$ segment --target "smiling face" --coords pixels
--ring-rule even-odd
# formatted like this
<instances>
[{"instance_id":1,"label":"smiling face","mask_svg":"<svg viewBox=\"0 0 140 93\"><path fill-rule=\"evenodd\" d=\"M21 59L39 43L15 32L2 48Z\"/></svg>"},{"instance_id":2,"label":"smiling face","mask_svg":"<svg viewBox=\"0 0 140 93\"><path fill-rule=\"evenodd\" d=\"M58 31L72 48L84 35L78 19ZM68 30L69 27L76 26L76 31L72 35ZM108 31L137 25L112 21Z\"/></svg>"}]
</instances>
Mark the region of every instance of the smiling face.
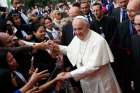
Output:
<instances>
[{"instance_id":1,"label":"smiling face","mask_svg":"<svg viewBox=\"0 0 140 93\"><path fill-rule=\"evenodd\" d=\"M51 29L53 25L52 20L49 19L45 19L45 24L46 28Z\"/></svg>"},{"instance_id":2,"label":"smiling face","mask_svg":"<svg viewBox=\"0 0 140 93\"><path fill-rule=\"evenodd\" d=\"M16 70L18 66L18 65L15 59L11 53L9 51L7 54L7 61L10 69L12 70Z\"/></svg>"},{"instance_id":3,"label":"smiling face","mask_svg":"<svg viewBox=\"0 0 140 93\"><path fill-rule=\"evenodd\" d=\"M136 13L140 12L140 1L138 0L132 0L131 2L130 0L127 6L127 13L130 21L134 21L134 16L135 18Z\"/></svg>"},{"instance_id":4,"label":"smiling face","mask_svg":"<svg viewBox=\"0 0 140 93\"><path fill-rule=\"evenodd\" d=\"M0 46L5 47L13 47L15 43L13 39L13 36L11 36L6 33L1 32L0 35Z\"/></svg>"},{"instance_id":5,"label":"smiling face","mask_svg":"<svg viewBox=\"0 0 140 93\"><path fill-rule=\"evenodd\" d=\"M93 6L92 7L92 12L96 18L96 19L100 19L103 15L102 9L100 5L95 5Z\"/></svg>"},{"instance_id":6,"label":"smiling face","mask_svg":"<svg viewBox=\"0 0 140 93\"><path fill-rule=\"evenodd\" d=\"M80 40L84 40L89 31L89 24L82 19L74 19L72 24L73 26L74 33Z\"/></svg>"},{"instance_id":7,"label":"smiling face","mask_svg":"<svg viewBox=\"0 0 140 93\"><path fill-rule=\"evenodd\" d=\"M45 38L45 31L46 33L45 28L44 26L39 26L36 32L33 33L38 40L43 41Z\"/></svg>"},{"instance_id":8,"label":"smiling face","mask_svg":"<svg viewBox=\"0 0 140 93\"><path fill-rule=\"evenodd\" d=\"M90 10L90 4L89 6L88 2L84 2L82 3L81 4L81 12L85 15L87 15Z\"/></svg>"}]
</instances>

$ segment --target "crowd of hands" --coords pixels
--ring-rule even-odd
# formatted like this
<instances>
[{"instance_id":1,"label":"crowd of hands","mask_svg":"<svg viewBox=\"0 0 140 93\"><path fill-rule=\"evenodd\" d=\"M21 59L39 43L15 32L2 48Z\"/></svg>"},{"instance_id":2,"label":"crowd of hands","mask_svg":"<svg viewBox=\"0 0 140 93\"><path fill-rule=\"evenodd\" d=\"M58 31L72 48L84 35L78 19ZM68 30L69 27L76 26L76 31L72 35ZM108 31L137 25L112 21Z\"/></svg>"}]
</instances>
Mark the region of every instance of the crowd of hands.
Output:
<instances>
[{"instance_id":1,"label":"crowd of hands","mask_svg":"<svg viewBox=\"0 0 140 93\"><path fill-rule=\"evenodd\" d=\"M23 92L21 93L42 93L50 87L51 85L55 84L59 83L58 84L63 82L63 81L68 79L72 77L71 76L70 72L62 72L57 75L53 80L48 81L44 84L39 86L36 86L38 81L43 80L41 79L45 79L50 75L47 72L47 70L44 70L40 72L39 73L38 68L35 69L32 65L29 71L29 74L31 74L31 76L29 80L20 90L21 91ZM38 43L33 45L32 47L34 47L36 49L44 49L48 51L49 51L51 56L56 58L60 53L59 46L59 45L53 41L49 40L50 41Z\"/></svg>"}]
</instances>

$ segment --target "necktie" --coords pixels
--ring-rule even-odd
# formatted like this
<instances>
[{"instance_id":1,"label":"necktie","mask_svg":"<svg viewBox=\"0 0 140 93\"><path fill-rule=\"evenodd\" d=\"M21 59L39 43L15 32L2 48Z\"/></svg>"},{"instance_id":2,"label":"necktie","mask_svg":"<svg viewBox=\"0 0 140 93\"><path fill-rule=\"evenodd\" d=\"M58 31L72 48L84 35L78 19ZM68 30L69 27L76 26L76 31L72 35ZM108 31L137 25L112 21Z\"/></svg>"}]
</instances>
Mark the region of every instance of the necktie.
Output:
<instances>
[{"instance_id":1,"label":"necktie","mask_svg":"<svg viewBox=\"0 0 140 93\"><path fill-rule=\"evenodd\" d=\"M122 13L122 22L126 20L127 20L127 14L125 10L123 10Z\"/></svg>"},{"instance_id":2,"label":"necktie","mask_svg":"<svg viewBox=\"0 0 140 93\"><path fill-rule=\"evenodd\" d=\"M87 15L87 16L89 23L91 23L90 16L91 15Z\"/></svg>"},{"instance_id":3,"label":"necktie","mask_svg":"<svg viewBox=\"0 0 140 93\"><path fill-rule=\"evenodd\" d=\"M54 38L51 32L47 32L50 39L53 40Z\"/></svg>"},{"instance_id":4,"label":"necktie","mask_svg":"<svg viewBox=\"0 0 140 93\"><path fill-rule=\"evenodd\" d=\"M21 12L20 13L20 14L23 19L26 23L26 24L30 23L28 21L28 17L24 14Z\"/></svg>"}]
</instances>

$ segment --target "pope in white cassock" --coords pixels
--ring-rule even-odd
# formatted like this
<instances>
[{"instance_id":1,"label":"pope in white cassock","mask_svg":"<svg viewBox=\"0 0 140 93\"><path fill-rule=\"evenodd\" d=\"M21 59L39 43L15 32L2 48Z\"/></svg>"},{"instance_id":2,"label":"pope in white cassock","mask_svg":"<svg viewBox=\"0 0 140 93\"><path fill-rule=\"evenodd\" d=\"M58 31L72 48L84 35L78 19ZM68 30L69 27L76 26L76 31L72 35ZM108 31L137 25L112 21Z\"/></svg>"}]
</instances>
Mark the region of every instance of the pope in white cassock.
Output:
<instances>
[{"instance_id":1,"label":"pope in white cassock","mask_svg":"<svg viewBox=\"0 0 140 93\"><path fill-rule=\"evenodd\" d=\"M69 59L73 66L77 65L77 69L74 70L70 72L63 72L57 75L60 77L62 77L62 81L63 80L70 78L74 78L76 80L80 80L83 92L84 93L121 93L120 89L113 71L110 65L110 62L113 62L114 60L113 56L109 47L105 39L101 36L95 32L90 30L88 21L85 17L81 16L76 16L78 17L75 17L72 24L73 26L75 36L72 41L68 46L63 46L61 45L57 46L61 52L67 55Z\"/></svg>"}]
</instances>

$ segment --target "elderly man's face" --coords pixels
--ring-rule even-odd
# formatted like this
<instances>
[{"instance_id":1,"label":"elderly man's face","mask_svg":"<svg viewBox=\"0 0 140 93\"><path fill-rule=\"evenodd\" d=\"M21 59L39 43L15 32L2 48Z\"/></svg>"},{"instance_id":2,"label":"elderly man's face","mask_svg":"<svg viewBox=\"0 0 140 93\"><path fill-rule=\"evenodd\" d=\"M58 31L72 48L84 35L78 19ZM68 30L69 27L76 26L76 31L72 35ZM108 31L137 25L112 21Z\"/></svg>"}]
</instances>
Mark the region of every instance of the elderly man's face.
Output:
<instances>
[{"instance_id":1,"label":"elderly man's face","mask_svg":"<svg viewBox=\"0 0 140 93\"><path fill-rule=\"evenodd\" d=\"M0 35L0 41L2 46L5 47L13 47L15 43L13 39L13 36L9 36L7 33L3 33L1 34Z\"/></svg>"},{"instance_id":2,"label":"elderly man's face","mask_svg":"<svg viewBox=\"0 0 140 93\"><path fill-rule=\"evenodd\" d=\"M8 51L7 58L8 64L10 69L12 70L16 70L18 66L18 65L15 59L11 53L9 52Z\"/></svg>"},{"instance_id":3,"label":"elderly man's face","mask_svg":"<svg viewBox=\"0 0 140 93\"><path fill-rule=\"evenodd\" d=\"M134 16L135 18L136 13L140 11L140 7L138 3L133 0L131 2L130 0L127 6L127 13L130 21L134 21Z\"/></svg>"},{"instance_id":4,"label":"elderly man's face","mask_svg":"<svg viewBox=\"0 0 140 93\"><path fill-rule=\"evenodd\" d=\"M87 35L89 30L89 27L88 22L87 24L84 20L80 19L77 19L73 20L73 25L72 23L73 27L74 33L80 40L84 40L86 36Z\"/></svg>"},{"instance_id":5,"label":"elderly man's face","mask_svg":"<svg viewBox=\"0 0 140 93\"><path fill-rule=\"evenodd\" d=\"M134 22L136 31L139 33L140 33L140 15L136 15L138 16L135 16Z\"/></svg>"}]
</instances>

